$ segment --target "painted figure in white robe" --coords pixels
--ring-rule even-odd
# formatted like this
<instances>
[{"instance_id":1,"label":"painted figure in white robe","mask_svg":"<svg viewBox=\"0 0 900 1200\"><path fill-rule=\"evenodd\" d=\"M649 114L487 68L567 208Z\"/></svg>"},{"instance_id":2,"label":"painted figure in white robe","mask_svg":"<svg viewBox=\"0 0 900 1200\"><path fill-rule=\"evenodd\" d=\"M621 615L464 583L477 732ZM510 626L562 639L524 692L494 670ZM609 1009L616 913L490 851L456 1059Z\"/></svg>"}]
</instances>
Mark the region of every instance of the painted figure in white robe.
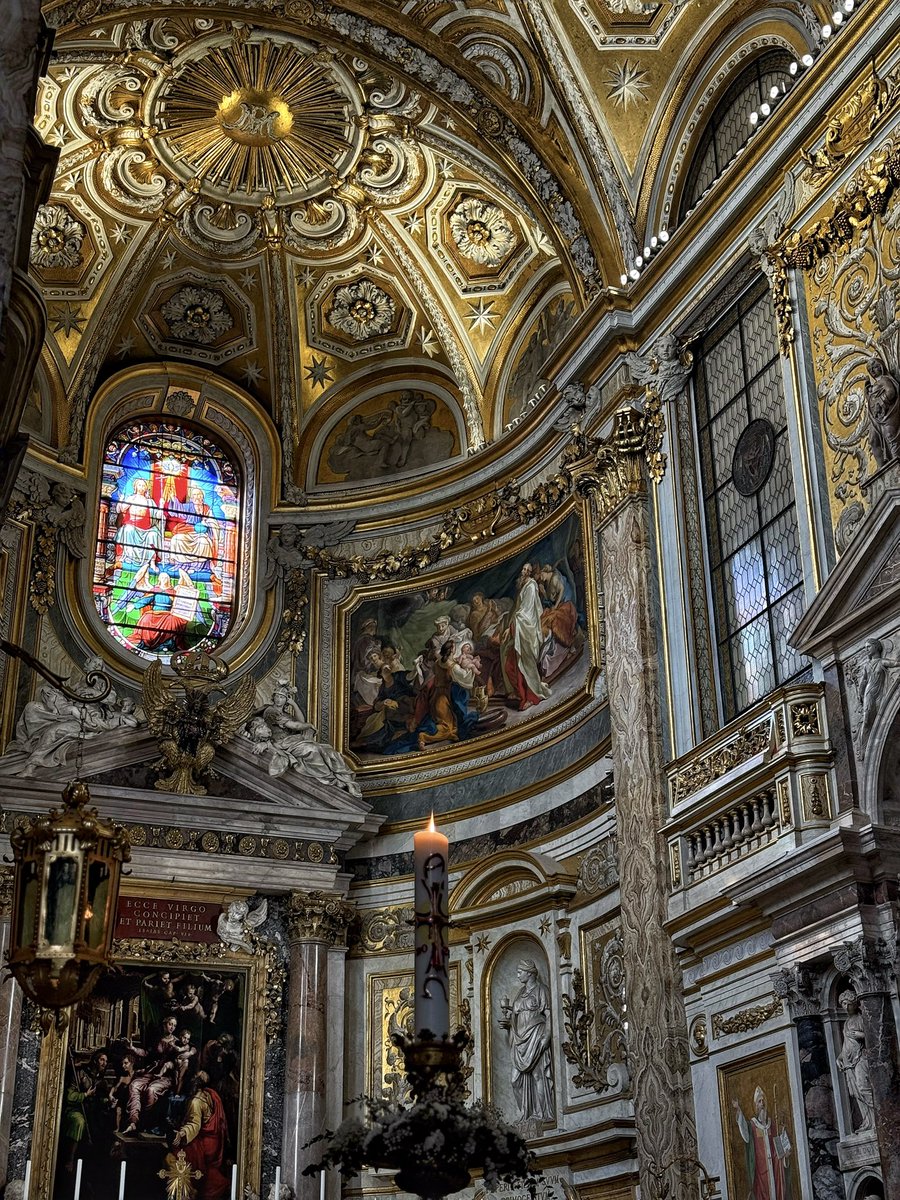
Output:
<instances>
[{"instance_id":1,"label":"painted figure in white robe","mask_svg":"<svg viewBox=\"0 0 900 1200\"><path fill-rule=\"evenodd\" d=\"M518 700L518 709L523 711L548 697L552 693L541 677L539 665L544 637L541 620L543 609L538 582L530 563L524 563L519 575L517 596L510 617L510 623L502 648L502 669L508 697Z\"/></svg>"}]
</instances>

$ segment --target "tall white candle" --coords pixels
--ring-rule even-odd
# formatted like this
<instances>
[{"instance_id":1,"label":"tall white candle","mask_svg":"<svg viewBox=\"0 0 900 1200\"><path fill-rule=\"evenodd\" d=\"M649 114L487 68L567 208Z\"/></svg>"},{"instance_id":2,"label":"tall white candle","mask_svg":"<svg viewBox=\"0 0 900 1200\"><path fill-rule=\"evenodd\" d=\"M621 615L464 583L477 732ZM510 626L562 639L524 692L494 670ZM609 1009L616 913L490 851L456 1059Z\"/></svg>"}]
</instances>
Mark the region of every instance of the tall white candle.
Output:
<instances>
[{"instance_id":1,"label":"tall white candle","mask_svg":"<svg viewBox=\"0 0 900 1200\"><path fill-rule=\"evenodd\" d=\"M425 1030L438 1038L449 1035L448 865L449 845L448 838L435 829L433 813L428 828L414 834L415 909L416 917L415 940L415 1032L417 1037Z\"/></svg>"},{"instance_id":2,"label":"tall white candle","mask_svg":"<svg viewBox=\"0 0 900 1200\"><path fill-rule=\"evenodd\" d=\"M320 1200L325 1200L325 1170L323 1169L320 1176Z\"/></svg>"},{"instance_id":3,"label":"tall white candle","mask_svg":"<svg viewBox=\"0 0 900 1200\"><path fill-rule=\"evenodd\" d=\"M281 1188L281 1168L278 1164L275 1171L274 1200L280 1200Z\"/></svg>"},{"instance_id":4,"label":"tall white candle","mask_svg":"<svg viewBox=\"0 0 900 1200\"><path fill-rule=\"evenodd\" d=\"M74 1200L79 1200L80 1196L82 1174L83 1160L79 1158L77 1161L74 1197Z\"/></svg>"},{"instance_id":5,"label":"tall white candle","mask_svg":"<svg viewBox=\"0 0 900 1200\"><path fill-rule=\"evenodd\" d=\"M125 1191L126 1163L123 1159L120 1169L120 1176L118 1200L124 1200Z\"/></svg>"},{"instance_id":6,"label":"tall white candle","mask_svg":"<svg viewBox=\"0 0 900 1200\"><path fill-rule=\"evenodd\" d=\"M232 1169L231 1185L230 1200L236 1200L237 1194L237 1164L234 1162Z\"/></svg>"},{"instance_id":7,"label":"tall white candle","mask_svg":"<svg viewBox=\"0 0 900 1200\"><path fill-rule=\"evenodd\" d=\"M31 1160L29 1159L26 1163L23 1194L23 1200L29 1200L30 1190L31 1168Z\"/></svg>"}]
</instances>

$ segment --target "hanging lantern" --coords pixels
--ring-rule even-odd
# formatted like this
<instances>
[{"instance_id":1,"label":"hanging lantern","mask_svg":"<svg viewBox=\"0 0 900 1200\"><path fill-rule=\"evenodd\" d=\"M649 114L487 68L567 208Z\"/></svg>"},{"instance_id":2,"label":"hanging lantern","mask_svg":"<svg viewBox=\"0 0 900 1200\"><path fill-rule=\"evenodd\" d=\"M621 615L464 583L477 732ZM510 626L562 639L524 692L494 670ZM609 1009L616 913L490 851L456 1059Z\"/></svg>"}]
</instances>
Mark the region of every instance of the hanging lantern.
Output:
<instances>
[{"instance_id":1,"label":"hanging lantern","mask_svg":"<svg viewBox=\"0 0 900 1200\"><path fill-rule=\"evenodd\" d=\"M59 1010L88 996L102 970L109 966L122 863L130 860L130 844L125 830L116 823L103 821L94 807L88 807L91 798L87 783L77 780L68 784L63 793L63 806L12 831L10 837L15 865L9 968L29 999L44 1008Z\"/></svg>"}]
</instances>

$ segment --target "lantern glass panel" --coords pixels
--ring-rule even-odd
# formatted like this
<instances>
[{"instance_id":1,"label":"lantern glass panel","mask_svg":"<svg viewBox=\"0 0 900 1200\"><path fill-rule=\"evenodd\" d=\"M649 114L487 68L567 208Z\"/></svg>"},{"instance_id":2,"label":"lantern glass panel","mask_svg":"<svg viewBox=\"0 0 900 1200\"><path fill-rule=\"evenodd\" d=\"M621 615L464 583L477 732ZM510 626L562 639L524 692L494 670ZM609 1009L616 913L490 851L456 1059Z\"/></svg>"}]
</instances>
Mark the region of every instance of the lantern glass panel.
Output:
<instances>
[{"instance_id":1,"label":"lantern glass panel","mask_svg":"<svg viewBox=\"0 0 900 1200\"><path fill-rule=\"evenodd\" d=\"M89 864L88 873L87 900L85 910L84 941L89 948L95 950L101 948L104 942L107 922L107 908L109 897L110 873L106 862L94 861Z\"/></svg>"},{"instance_id":2,"label":"lantern glass panel","mask_svg":"<svg viewBox=\"0 0 900 1200\"><path fill-rule=\"evenodd\" d=\"M47 870L46 912L43 942L50 946L68 946L73 944L75 937L80 876L80 860L78 856L62 854L49 859Z\"/></svg>"},{"instance_id":3,"label":"lantern glass panel","mask_svg":"<svg viewBox=\"0 0 900 1200\"><path fill-rule=\"evenodd\" d=\"M35 941L37 908L39 899L40 887L37 863L31 859L23 863L21 869L21 897L16 935L16 944L20 947L32 946Z\"/></svg>"}]
</instances>

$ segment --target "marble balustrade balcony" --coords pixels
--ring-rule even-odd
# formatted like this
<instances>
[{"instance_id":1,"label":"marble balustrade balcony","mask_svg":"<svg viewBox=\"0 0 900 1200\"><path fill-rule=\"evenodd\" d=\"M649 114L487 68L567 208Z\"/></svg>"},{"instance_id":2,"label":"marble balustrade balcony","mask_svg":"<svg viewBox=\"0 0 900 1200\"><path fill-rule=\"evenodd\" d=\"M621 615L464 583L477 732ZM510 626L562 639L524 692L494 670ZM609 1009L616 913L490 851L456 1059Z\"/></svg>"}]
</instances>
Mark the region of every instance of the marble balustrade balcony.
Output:
<instances>
[{"instance_id":1,"label":"marble balustrade balcony","mask_svg":"<svg viewBox=\"0 0 900 1200\"><path fill-rule=\"evenodd\" d=\"M816 836L831 823L836 811L832 748L828 735L822 684L806 683L785 686L667 767L670 818L664 829L669 851L669 881L673 900L680 898L679 908L707 902L727 881L730 866L758 854L764 862Z\"/></svg>"}]
</instances>

